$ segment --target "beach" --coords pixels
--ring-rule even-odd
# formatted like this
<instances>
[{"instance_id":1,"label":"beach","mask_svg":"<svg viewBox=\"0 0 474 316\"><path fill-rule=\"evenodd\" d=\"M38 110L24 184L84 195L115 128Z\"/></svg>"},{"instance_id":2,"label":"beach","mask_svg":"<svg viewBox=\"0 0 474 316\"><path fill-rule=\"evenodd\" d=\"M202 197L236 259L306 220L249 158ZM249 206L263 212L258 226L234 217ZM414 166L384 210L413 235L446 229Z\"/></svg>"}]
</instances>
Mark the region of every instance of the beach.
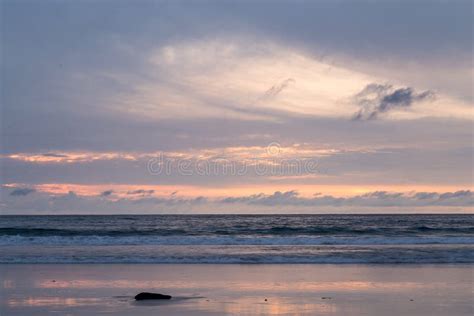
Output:
<instances>
[{"instance_id":1,"label":"beach","mask_svg":"<svg viewBox=\"0 0 474 316\"><path fill-rule=\"evenodd\" d=\"M474 244L473 230L474 217L466 215L179 215L116 215L108 216L3 216L0 243L0 315L132 315L366 315L370 316L429 315L472 315ZM153 292L172 296L171 300L135 301L134 296L141 292Z\"/></svg>"},{"instance_id":2,"label":"beach","mask_svg":"<svg viewBox=\"0 0 474 316\"><path fill-rule=\"evenodd\" d=\"M219 1L127 0L114 1L1 0L0 101L0 316L283 316L474 316L474 123L473 54L474 0L442 1L317 1Z\"/></svg>"},{"instance_id":3,"label":"beach","mask_svg":"<svg viewBox=\"0 0 474 316\"><path fill-rule=\"evenodd\" d=\"M0 268L1 284L0 315L98 315L103 314L128 315L331 315L473 315L472 297L473 275L472 265L451 264L421 265L318 264L116 264L1 264ZM173 295L170 301L135 301L133 297L140 292L146 291Z\"/></svg>"}]
</instances>

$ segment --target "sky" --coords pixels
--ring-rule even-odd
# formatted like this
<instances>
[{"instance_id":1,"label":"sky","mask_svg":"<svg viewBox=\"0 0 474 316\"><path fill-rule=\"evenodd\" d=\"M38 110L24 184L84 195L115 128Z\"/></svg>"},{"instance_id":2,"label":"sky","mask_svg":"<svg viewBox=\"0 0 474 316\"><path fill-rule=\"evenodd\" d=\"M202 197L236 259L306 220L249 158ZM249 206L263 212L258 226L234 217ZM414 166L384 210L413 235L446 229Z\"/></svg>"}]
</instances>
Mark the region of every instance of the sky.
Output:
<instances>
[{"instance_id":1,"label":"sky","mask_svg":"<svg viewBox=\"0 0 474 316\"><path fill-rule=\"evenodd\" d=\"M1 2L1 188L0 213L5 214L303 213L399 213L474 212L473 173L473 1L209 1L5 1Z\"/></svg>"}]
</instances>

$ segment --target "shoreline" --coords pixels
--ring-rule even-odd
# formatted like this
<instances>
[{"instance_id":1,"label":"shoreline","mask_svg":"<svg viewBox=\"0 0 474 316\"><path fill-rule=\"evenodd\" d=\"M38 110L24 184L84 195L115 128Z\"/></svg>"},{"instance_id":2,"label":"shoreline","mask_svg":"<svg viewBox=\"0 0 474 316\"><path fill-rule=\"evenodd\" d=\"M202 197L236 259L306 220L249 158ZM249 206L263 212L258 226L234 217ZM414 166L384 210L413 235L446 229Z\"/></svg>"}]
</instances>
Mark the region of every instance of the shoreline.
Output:
<instances>
[{"instance_id":1,"label":"shoreline","mask_svg":"<svg viewBox=\"0 0 474 316\"><path fill-rule=\"evenodd\" d=\"M226 263L205 262L201 263L175 262L170 263L166 262L70 262L59 262L55 263L43 262L21 262L15 263L11 262L5 263L0 262L0 272L2 266L30 265L35 266L49 265L53 266L57 265L59 266L68 265L91 266L112 265L110 266L121 265L133 265L144 266L151 265L156 266L211 266L215 265L224 266L278 266L276 265L286 266L355 266L396 267L428 267L432 266L436 267L451 266L472 266L474 271L474 262L454 262L414 263L410 262L408 263L402 262L372 263L343 262L331 263L317 262L319 263L305 262L290 262L286 263L276 262L275 263L269 262L261 263L257 262L253 263L249 262L241 263L236 263L232 262Z\"/></svg>"}]
</instances>

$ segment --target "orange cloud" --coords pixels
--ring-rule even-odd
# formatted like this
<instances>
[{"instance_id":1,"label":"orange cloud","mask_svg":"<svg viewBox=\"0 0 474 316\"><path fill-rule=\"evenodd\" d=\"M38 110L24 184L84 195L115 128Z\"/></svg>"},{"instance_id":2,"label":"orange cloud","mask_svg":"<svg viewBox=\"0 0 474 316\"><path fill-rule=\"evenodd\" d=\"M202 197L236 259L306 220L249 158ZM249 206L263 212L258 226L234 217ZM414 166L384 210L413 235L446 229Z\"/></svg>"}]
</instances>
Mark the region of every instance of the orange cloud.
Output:
<instances>
[{"instance_id":1,"label":"orange cloud","mask_svg":"<svg viewBox=\"0 0 474 316\"><path fill-rule=\"evenodd\" d=\"M104 152L54 152L56 153L33 154L21 153L6 155L1 156L1 158L6 158L28 162L33 163L77 163L90 162L98 160L114 160L118 159L127 160L135 160L138 158L132 154L128 153Z\"/></svg>"}]
</instances>

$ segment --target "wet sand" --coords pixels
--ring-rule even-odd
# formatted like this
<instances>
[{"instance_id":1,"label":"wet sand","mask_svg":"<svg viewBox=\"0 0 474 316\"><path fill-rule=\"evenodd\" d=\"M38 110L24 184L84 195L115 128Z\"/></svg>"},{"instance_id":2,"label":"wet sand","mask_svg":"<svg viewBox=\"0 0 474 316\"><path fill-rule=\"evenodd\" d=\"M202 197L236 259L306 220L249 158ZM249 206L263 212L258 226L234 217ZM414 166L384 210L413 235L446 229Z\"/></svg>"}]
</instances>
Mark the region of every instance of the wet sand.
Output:
<instances>
[{"instance_id":1,"label":"wet sand","mask_svg":"<svg viewBox=\"0 0 474 316\"><path fill-rule=\"evenodd\" d=\"M61 264L55 265L31 264L0 264L0 315L97 315L111 313L117 315L326 315L473 315L473 265L298 265L292 264L278 265L224 265L202 264L198 265L96 264ZM135 301L132 297L143 290L173 295L173 299L166 301Z\"/></svg>"}]
</instances>

